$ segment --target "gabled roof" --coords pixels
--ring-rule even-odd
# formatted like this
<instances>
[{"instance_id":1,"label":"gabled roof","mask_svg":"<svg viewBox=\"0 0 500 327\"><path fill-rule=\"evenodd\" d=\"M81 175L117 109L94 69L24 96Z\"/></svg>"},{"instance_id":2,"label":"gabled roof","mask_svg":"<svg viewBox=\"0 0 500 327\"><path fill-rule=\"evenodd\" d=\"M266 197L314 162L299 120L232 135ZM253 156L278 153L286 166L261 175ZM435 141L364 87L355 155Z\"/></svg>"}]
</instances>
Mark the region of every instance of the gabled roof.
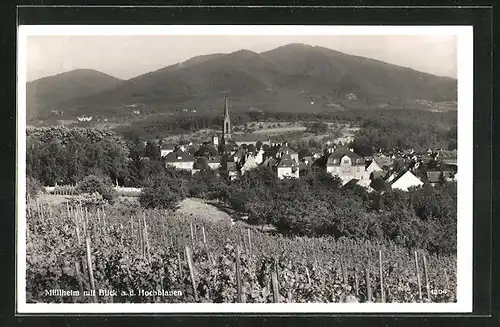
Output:
<instances>
[{"instance_id":1,"label":"gabled roof","mask_svg":"<svg viewBox=\"0 0 500 327\"><path fill-rule=\"evenodd\" d=\"M293 159L292 159L290 154L283 154L279 160L277 164L278 167L297 167L298 165L298 163Z\"/></svg>"},{"instance_id":2,"label":"gabled roof","mask_svg":"<svg viewBox=\"0 0 500 327\"><path fill-rule=\"evenodd\" d=\"M165 162L194 162L195 160L194 156L193 156L189 153L186 151L182 151L181 149L177 149L176 151L171 152L165 156Z\"/></svg>"},{"instance_id":3,"label":"gabled roof","mask_svg":"<svg viewBox=\"0 0 500 327\"><path fill-rule=\"evenodd\" d=\"M343 148L339 148L332 153L328 155L327 163L327 166L335 166L340 165L341 160L344 156L348 156L350 158L353 165L357 165L364 166L365 164L365 159L360 156L354 152L349 150L350 149ZM334 163L336 159L337 161L338 162Z\"/></svg>"}]
</instances>

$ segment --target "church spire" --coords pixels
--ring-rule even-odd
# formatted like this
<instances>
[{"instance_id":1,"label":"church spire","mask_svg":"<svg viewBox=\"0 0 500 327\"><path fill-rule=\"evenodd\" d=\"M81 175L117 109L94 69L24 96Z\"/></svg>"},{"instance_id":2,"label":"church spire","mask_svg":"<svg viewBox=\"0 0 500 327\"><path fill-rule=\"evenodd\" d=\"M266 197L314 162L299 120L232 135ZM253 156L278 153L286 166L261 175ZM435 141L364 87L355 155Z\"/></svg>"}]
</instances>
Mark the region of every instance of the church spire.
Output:
<instances>
[{"instance_id":1,"label":"church spire","mask_svg":"<svg viewBox=\"0 0 500 327\"><path fill-rule=\"evenodd\" d=\"M225 140L231 138L231 124L229 114L227 97L225 94L224 99L224 112L223 127L222 132L223 130L223 140Z\"/></svg>"},{"instance_id":2,"label":"church spire","mask_svg":"<svg viewBox=\"0 0 500 327\"><path fill-rule=\"evenodd\" d=\"M227 97L225 94L224 99L224 118L229 118L228 104Z\"/></svg>"}]
</instances>

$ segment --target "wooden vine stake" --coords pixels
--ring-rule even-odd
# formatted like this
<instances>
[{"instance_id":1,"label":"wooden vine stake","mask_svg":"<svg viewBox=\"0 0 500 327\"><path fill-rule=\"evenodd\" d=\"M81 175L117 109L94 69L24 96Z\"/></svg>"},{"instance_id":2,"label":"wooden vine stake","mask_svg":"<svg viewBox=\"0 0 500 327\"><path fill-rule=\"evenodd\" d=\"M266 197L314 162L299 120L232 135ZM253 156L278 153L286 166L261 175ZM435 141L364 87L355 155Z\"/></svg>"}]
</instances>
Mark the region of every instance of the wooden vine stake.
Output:
<instances>
[{"instance_id":1,"label":"wooden vine stake","mask_svg":"<svg viewBox=\"0 0 500 327\"><path fill-rule=\"evenodd\" d=\"M427 299L430 301L431 299L430 287L429 282L427 266L427 262L425 254L423 256L424 273L426 284Z\"/></svg>"},{"instance_id":2,"label":"wooden vine stake","mask_svg":"<svg viewBox=\"0 0 500 327\"><path fill-rule=\"evenodd\" d=\"M355 289L356 295L358 298L359 294L359 280L358 271L358 267L359 266L355 265L355 270L354 274L355 280Z\"/></svg>"},{"instance_id":3,"label":"wooden vine stake","mask_svg":"<svg viewBox=\"0 0 500 327\"><path fill-rule=\"evenodd\" d=\"M309 285L311 285L311 282L309 270L307 266L304 268L306 269L306 273L308 284Z\"/></svg>"},{"instance_id":4,"label":"wooden vine stake","mask_svg":"<svg viewBox=\"0 0 500 327\"><path fill-rule=\"evenodd\" d=\"M250 253L252 250L251 234L251 230L249 229L247 229L248 239L248 247Z\"/></svg>"},{"instance_id":5,"label":"wooden vine stake","mask_svg":"<svg viewBox=\"0 0 500 327\"><path fill-rule=\"evenodd\" d=\"M190 231L191 243L194 248L194 236L193 225L194 224L190 223Z\"/></svg>"},{"instance_id":6,"label":"wooden vine stake","mask_svg":"<svg viewBox=\"0 0 500 327\"><path fill-rule=\"evenodd\" d=\"M86 247L87 265L89 276L91 289L93 294L93 299L94 303L97 303L97 299L95 283L93 273L92 263L91 256L90 237L88 235L86 238Z\"/></svg>"},{"instance_id":7,"label":"wooden vine stake","mask_svg":"<svg viewBox=\"0 0 500 327\"><path fill-rule=\"evenodd\" d=\"M164 263L162 258L160 256L160 262L161 266L159 270L159 276L160 282L160 286L162 290L164 289L163 280L163 271L165 268Z\"/></svg>"},{"instance_id":8,"label":"wooden vine stake","mask_svg":"<svg viewBox=\"0 0 500 327\"><path fill-rule=\"evenodd\" d=\"M382 257L382 252L383 251L379 250L379 269L380 285L381 299L384 304L385 301L385 297L383 281L383 276Z\"/></svg>"},{"instance_id":9,"label":"wooden vine stake","mask_svg":"<svg viewBox=\"0 0 500 327\"><path fill-rule=\"evenodd\" d=\"M79 225L78 212L78 210L74 210L75 218L75 225L76 233L77 237L78 245L81 245L81 241Z\"/></svg>"},{"instance_id":10,"label":"wooden vine stake","mask_svg":"<svg viewBox=\"0 0 500 327\"><path fill-rule=\"evenodd\" d=\"M273 269L271 276L272 286L274 303L279 303L279 293L278 280L277 273L276 269Z\"/></svg>"},{"instance_id":11,"label":"wooden vine stake","mask_svg":"<svg viewBox=\"0 0 500 327\"><path fill-rule=\"evenodd\" d=\"M182 264L181 258L179 252L177 252L177 257L179 273L180 281L182 282L183 277Z\"/></svg>"},{"instance_id":12,"label":"wooden vine stake","mask_svg":"<svg viewBox=\"0 0 500 327\"><path fill-rule=\"evenodd\" d=\"M242 294L242 290L241 271L240 252L239 246L237 243L236 246L235 250L236 256L236 272L237 292L237 303L243 303Z\"/></svg>"},{"instance_id":13,"label":"wooden vine stake","mask_svg":"<svg viewBox=\"0 0 500 327\"><path fill-rule=\"evenodd\" d=\"M192 284L194 297L196 302L198 302L198 296L196 286L194 269L193 265L192 258L190 250L188 246L187 245L185 249L186 253L186 256L190 273L190 276Z\"/></svg>"},{"instance_id":14,"label":"wooden vine stake","mask_svg":"<svg viewBox=\"0 0 500 327\"><path fill-rule=\"evenodd\" d=\"M345 271L344 263L341 255L340 258L340 264L341 272L342 276L343 284L347 284L346 276Z\"/></svg>"},{"instance_id":15,"label":"wooden vine stake","mask_svg":"<svg viewBox=\"0 0 500 327\"><path fill-rule=\"evenodd\" d=\"M421 280L420 278L418 262L418 258L417 251L414 252L415 260L415 267L417 279L419 294L419 300L422 300Z\"/></svg>"},{"instance_id":16,"label":"wooden vine stake","mask_svg":"<svg viewBox=\"0 0 500 327\"><path fill-rule=\"evenodd\" d=\"M206 235L204 226L202 226L202 230L203 242L205 245L207 244Z\"/></svg>"},{"instance_id":17,"label":"wooden vine stake","mask_svg":"<svg viewBox=\"0 0 500 327\"><path fill-rule=\"evenodd\" d=\"M145 245L147 250L146 250L148 261L149 262L151 262L150 243L149 242L148 232L147 229L146 216L144 212L143 216L144 228L144 233Z\"/></svg>"},{"instance_id":18,"label":"wooden vine stake","mask_svg":"<svg viewBox=\"0 0 500 327\"><path fill-rule=\"evenodd\" d=\"M141 228L140 218L138 218L138 227L139 231L138 235L139 239L141 254L144 258L145 256L145 251L143 238L144 234L142 227Z\"/></svg>"},{"instance_id":19,"label":"wooden vine stake","mask_svg":"<svg viewBox=\"0 0 500 327\"><path fill-rule=\"evenodd\" d=\"M365 269L365 278L367 290L367 301L372 302L372 293L370 281L370 273L369 266L369 262L368 260L368 264L366 268Z\"/></svg>"}]
</instances>

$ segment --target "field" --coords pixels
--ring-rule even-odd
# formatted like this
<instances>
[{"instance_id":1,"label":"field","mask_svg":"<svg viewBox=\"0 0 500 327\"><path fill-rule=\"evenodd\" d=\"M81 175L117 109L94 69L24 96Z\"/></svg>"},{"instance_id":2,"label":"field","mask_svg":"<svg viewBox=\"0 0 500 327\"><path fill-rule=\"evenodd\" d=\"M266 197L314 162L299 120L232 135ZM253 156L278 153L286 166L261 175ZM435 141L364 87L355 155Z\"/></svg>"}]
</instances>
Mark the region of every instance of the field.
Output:
<instances>
[{"instance_id":1,"label":"field","mask_svg":"<svg viewBox=\"0 0 500 327\"><path fill-rule=\"evenodd\" d=\"M456 301L456 257L436 257L423 251L408 251L391 243L379 244L342 239L274 236L224 220L211 220L182 211L144 210L133 204L118 203L113 206L85 207L73 202L47 204L39 200L29 200L27 206L27 286L26 290L28 302L216 302L449 302ZM47 289L80 291L77 296L47 295ZM84 290L96 290L95 294L84 294ZM104 291L116 291L113 297ZM152 293L155 289L168 292Z\"/></svg>"}]
</instances>

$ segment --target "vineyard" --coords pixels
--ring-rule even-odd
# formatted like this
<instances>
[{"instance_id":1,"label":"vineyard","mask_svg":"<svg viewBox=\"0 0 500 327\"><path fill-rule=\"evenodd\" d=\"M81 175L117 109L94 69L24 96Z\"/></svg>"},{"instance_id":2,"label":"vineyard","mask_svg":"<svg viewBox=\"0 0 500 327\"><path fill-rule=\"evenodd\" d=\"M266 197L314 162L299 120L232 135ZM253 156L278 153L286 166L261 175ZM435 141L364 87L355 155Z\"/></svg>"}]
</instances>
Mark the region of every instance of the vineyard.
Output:
<instances>
[{"instance_id":1,"label":"vineyard","mask_svg":"<svg viewBox=\"0 0 500 327\"><path fill-rule=\"evenodd\" d=\"M410 251L390 243L377 244L346 239L296 237L292 238L266 234L251 226L241 225L195 218L166 210L144 210L129 206L85 206L72 201L61 205L50 205L34 200L27 200L26 290L28 303L44 302L73 303L95 302L104 303L199 302L256 303L289 302L456 302L456 256L434 256L422 250ZM67 296L57 292L48 294L48 290L78 291L77 295Z\"/></svg>"}]
</instances>

